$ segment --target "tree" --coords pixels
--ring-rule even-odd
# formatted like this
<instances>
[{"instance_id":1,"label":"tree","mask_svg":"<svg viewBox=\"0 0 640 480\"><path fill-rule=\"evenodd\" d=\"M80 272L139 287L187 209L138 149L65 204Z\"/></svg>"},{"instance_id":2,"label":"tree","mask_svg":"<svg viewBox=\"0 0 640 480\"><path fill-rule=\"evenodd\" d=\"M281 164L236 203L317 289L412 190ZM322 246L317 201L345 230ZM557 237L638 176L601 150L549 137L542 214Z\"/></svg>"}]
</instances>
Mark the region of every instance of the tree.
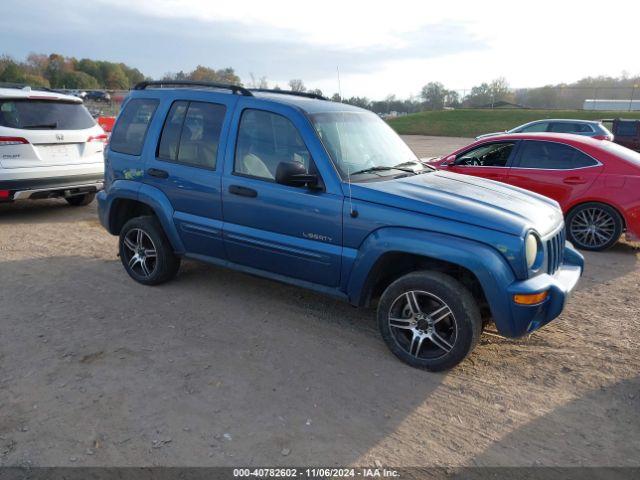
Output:
<instances>
[{"instance_id":1,"label":"tree","mask_svg":"<svg viewBox=\"0 0 640 480\"><path fill-rule=\"evenodd\" d=\"M336 102L341 102L341 95L340 97L339 93L334 93L331 98L331 101Z\"/></svg>"},{"instance_id":2,"label":"tree","mask_svg":"<svg viewBox=\"0 0 640 480\"><path fill-rule=\"evenodd\" d=\"M188 80L201 81L216 82L240 85L240 78L237 76L232 68L228 68L216 70L211 68L199 65L192 72L188 74Z\"/></svg>"},{"instance_id":3,"label":"tree","mask_svg":"<svg viewBox=\"0 0 640 480\"><path fill-rule=\"evenodd\" d=\"M257 79L256 78L253 73L250 73L250 76L251 80L249 83L249 87L252 88L263 89L267 89L269 88L267 78L266 76L263 76Z\"/></svg>"},{"instance_id":4,"label":"tree","mask_svg":"<svg viewBox=\"0 0 640 480\"><path fill-rule=\"evenodd\" d=\"M130 86L129 80L119 64L108 62L101 62L100 69L102 74L103 86L109 89L128 89Z\"/></svg>"},{"instance_id":5,"label":"tree","mask_svg":"<svg viewBox=\"0 0 640 480\"><path fill-rule=\"evenodd\" d=\"M430 82L422 88L421 96L427 108L433 110L439 110L444 109L445 99L448 93L443 84L439 82Z\"/></svg>"},{"instance_id":6,"label":"tree","mask_svg":"<svg viewBox=\"0 0 640 480\"><path fill-rule=\"evenodd\" d=\"M470 93L466 98L465 101L469 106L476 107L493 107L494 104L499 101L513 101L514 99L508 84L502 76L488 83L482 83L481 85L473 87Z\"/></svg>"},{"instance_id":7,"label":"tree","mask_svg":"<svg viewBox=\"0 0 640 480\"><path fill-rule=\"evenodd\" d=\"M291 90L291 91L298 92L305 92L306 90L303 80L299 79L293 79L289 81L289 86Z\"/></svg>"},{"instance_id":8,"label":"tree","mask_svg":"<svg viewBox=\"0 0 640 480\"><path fill-rule=\"evenodd\" d=\"M83 72L77 71L72 71L70 72L64 72L60 79L63 88L72 89L94 89L99 87L98 82L95 78L88 74Z\"/></svg>"},{"instance_id":9,"label":"tree","mask_svg":"<svg viewBox=\"0 0 640 480\"><path fill-rule=\"evenodd\" d=\"M310 90L309 89L309 93L317 95L322 97L324 96L322 90L318 88Z\"/></svg>"}]
</instances>

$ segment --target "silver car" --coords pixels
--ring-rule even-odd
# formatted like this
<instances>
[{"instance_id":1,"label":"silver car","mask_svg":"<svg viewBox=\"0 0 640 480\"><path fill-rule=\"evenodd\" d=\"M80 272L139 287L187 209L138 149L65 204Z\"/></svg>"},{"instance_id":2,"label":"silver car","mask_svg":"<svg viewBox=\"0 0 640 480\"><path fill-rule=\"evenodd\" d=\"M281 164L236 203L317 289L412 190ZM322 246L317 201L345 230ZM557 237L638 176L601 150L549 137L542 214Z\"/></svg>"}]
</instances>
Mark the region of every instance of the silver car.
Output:
<instances>
[{"instance_id":1,"label":"silver car","mask_svg":"<svg viewBox=\"0 0 640 480\"><path fill-rule=\"evenodd\" d=\"M533 121L503 132L498 132L481 135L475 138L476 140L506 133L526 133L541 132L564 133L574 134L592 137L596 139L613 141L614 137L612 133L599 121L593 121L573 119L545 119L541 120Z\"/></svg>"}]
</instances>

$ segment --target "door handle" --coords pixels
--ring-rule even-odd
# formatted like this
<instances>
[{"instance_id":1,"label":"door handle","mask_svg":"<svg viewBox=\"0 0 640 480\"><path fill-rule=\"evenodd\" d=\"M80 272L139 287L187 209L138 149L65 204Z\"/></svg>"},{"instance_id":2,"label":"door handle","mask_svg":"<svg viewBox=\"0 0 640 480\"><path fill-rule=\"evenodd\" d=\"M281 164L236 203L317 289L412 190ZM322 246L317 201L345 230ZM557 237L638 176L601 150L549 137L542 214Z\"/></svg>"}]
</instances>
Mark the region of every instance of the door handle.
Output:
<instances>
[{"instance_id":1,"label":"door handle","mask_svg":"<svg viewBox=\"0 0 640 480\"><path fill-rule=\"evenodd\" d=\"M232 194L248 197L253 198L257 197L258 194L257 191L251 188L241 186L237 185L233 185L229 186L229 192Z\"/></svg>"},{"instance_id":2,"label":"door handle","mask_svg":"<svg viewBox=\"0 0 640 480\"><path fill-rule=\"evenodd\" d=\"M169 177L169 175L167 171L159 169L151 168L147 170L147 174L153 177L165 179Z\"/></svg>"},{"instance_id":3,"label":"door handle","mask_svg":"<svg viewBox=\"0 0 640 480\"><path fill-rule=\"evenodd\" d=\"M588 182L584 179L580 177L574 177L576 176L572 177L568 177L563 180L563 183L570 185L578 185L587 183Z\"/></svg>"}]
</instances>

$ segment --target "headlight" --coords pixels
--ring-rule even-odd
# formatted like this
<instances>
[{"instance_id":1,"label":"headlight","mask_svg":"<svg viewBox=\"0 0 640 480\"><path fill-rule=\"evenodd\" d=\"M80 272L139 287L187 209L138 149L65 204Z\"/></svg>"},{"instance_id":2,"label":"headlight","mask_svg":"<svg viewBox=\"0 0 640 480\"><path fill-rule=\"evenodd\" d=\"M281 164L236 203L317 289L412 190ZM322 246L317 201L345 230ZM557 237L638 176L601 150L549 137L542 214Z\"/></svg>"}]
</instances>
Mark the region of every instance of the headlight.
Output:
<instances>
[{"instance_id":1,"label":"headlight","mask_svg":"<svg viewBox=\"0 0 640 480\"><path fill-rule=\"evenodd\" d=\"M538 248L539 242L536 235L530 232L529 232L525 239L525 252L527 267L529 270L533 267L536 261L538 254Z\"/></svg>"}]
</instances>

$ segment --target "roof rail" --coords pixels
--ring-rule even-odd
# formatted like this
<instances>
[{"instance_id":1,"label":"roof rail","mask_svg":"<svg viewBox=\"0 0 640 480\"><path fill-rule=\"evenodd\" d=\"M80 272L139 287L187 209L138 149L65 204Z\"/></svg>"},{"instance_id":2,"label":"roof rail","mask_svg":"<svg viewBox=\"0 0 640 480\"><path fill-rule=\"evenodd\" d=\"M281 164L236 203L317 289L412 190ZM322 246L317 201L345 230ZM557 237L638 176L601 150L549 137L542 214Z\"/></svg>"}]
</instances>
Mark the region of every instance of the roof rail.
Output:
<instances>
[{"instance_id":1,"label":"roof rail","mask_svg":"<svg viewBox=\"0 0 640 480\"><path fill-rule=\"evenodd\" d=\"M252 96L251 92L245 88L237 85L213 82L182 80L162 80L158 81L144 81L139 83L134 86L134 90L144 90L148 87L157 87L162 88L166 86L204 87L223 89L231 90L235 94L239 94L245 96Z\"/></svg>"},{"instance_id":2,"label":"roof rail","mask_svg":"<svg viewBox=\"0 0 640 480\"><path fill-rule=\"evenodd\" d=\"M314 93L308 92L303 92L287 90L266 89L260 88L250 88L249 91L256 92L272 93L281 94L291 95L310 98L322 100L329 100L325 97Z\"/></svg>"}]
</instances>

